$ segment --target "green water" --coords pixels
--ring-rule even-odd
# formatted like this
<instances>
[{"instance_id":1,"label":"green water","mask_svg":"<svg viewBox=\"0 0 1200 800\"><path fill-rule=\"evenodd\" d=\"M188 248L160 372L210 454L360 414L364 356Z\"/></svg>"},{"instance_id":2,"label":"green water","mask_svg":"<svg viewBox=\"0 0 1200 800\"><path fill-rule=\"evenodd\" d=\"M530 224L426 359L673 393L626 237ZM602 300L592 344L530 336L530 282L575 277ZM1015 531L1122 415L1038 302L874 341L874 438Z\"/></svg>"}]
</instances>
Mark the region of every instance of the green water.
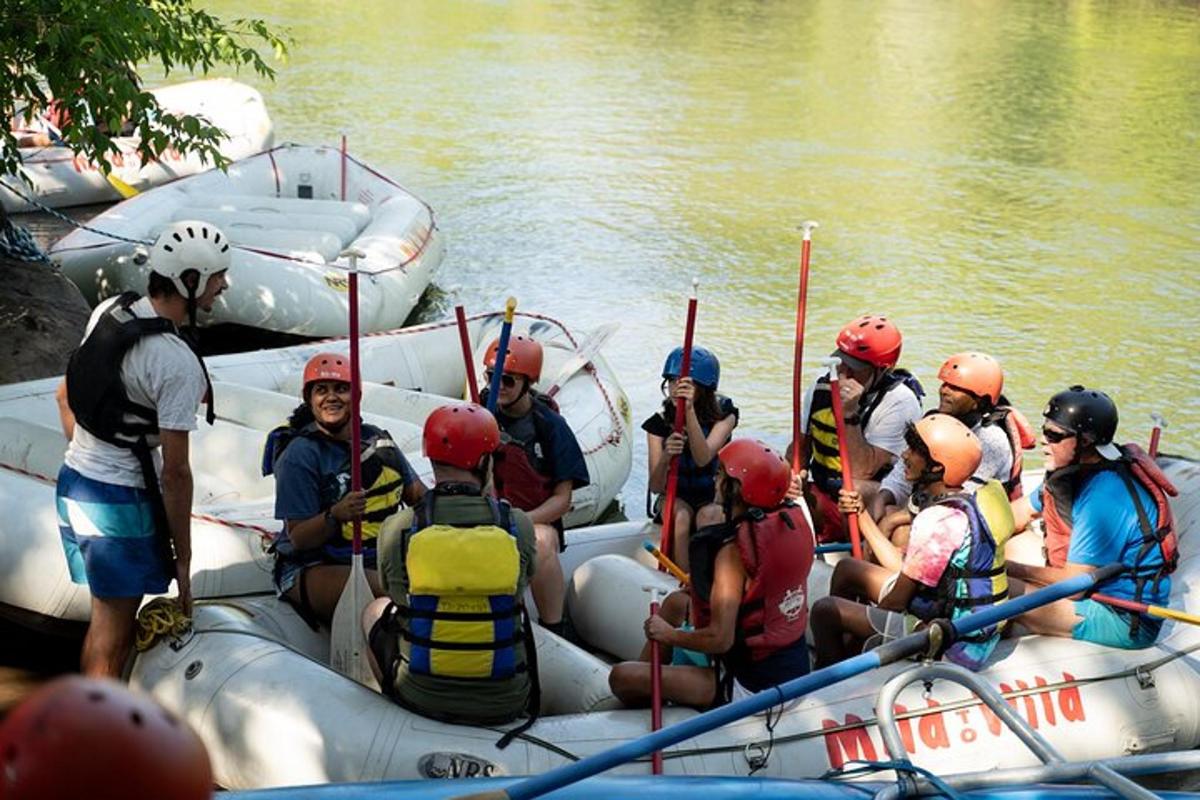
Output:
<instances>
[{"instance_id":1,"label":"green water","mask_svg":"<svg viewBox=\"0 0 1200 800\"><path fill-rule=\"evenodd\" d=\"M1152 410L1169 418L1163 449L1200 456L1196 308L1200 300L1200 18L1196 3L847 1L448 2L444 0L342 3L210 2L220 15L257 15L290 29L297 42L275 85L262 85L280 141L333 142L345 131L353 151L430 200L450 243L436 298L422 313L440 316L456 301L474 310L499 307L506 295L583 330L616 318L622 326L606 350L632 401L636 424L655 409L662 356L680 341L690 279L701 279L697 341L715 350L723 361L722 387L742 408L741 431L783 442L790 426L790 378L800 220L816 218L805 365L815 371L841 323L867 311L890 313L907 336L901 362L936 390L936 368L950 353L972 348L995 354L1008 370L1008 395L1035 420L1048 394L1077 381L1105 388L1121 407L1123 437L1146 441ZM637 508L644 482L644 444L638 432L639 455L627 497Z\"/></svg>"}]
</instances>

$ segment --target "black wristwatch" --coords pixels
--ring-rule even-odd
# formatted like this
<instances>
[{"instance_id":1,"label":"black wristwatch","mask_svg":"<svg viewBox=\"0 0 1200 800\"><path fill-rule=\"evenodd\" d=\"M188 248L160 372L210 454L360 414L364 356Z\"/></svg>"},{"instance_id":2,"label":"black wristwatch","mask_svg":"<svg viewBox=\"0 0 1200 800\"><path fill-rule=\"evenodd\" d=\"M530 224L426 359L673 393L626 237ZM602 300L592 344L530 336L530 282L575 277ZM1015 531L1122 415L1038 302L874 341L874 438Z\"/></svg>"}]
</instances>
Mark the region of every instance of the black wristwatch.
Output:
<instances>
[{"instance_id":1,"label":"black wristwatch","mask_svg":"<svg viewBox=\"0 0 1200 800\"><path fill-rule=\"evenodd\" d=\"M860 418L858 414L848 416L844 417L845 424L850 425L854 425L856 426L860 424Z\"/></svg>"}]
</instances>

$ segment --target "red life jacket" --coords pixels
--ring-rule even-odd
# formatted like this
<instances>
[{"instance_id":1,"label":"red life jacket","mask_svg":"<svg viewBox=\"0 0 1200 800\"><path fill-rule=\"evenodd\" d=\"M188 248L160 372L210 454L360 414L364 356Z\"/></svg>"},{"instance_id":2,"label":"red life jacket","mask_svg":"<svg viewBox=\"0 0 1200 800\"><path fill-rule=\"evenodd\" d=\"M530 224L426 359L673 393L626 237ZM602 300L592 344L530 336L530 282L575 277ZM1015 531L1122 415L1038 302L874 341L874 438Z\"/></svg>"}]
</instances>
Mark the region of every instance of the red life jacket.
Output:
<instances>
[{"instance_id":1,"label":"red life jacket","mask_svg":"<svg viewBox=\"0 0 1200 800\"><path fill-rule=\"evenodd\" d=\"M1062 568L1066 563L1072 529L1072 505L1081 483L1078 479L1105 469L1114 469L1123 480L1134 503L1143 535L1143 543L1130 566L1135 584L1135 600L1140 602L1145 584L1160 579L1174 571L1178 562L1177 536L1168 497L1178 496L1178 491L1153 460L1136 444L1121 445L1123 458L1119 461L1088 466L1084 471L1079 464L1053 471L1044 485L1042 516L1048 565ZM1136 493L1134 481L1145 489L1153 500L1157 511L1157 528L1152 528L1147 515ZM1142 568L1141 564L1157 547L1164 561L1161 566Z\"/></svg>"},{"instance_id":2,"label":"red life jacket","mask_svg":"<svg viewBox=\"0 0 1200 800\"><path fill-rule=\"evenodd\" d=\"M752 661L761 661L774 652L795 643L803 637L807 628L808 608L806 584L813 563L815 542L801 509L792 504L770 512L754 509L739 521L733 539L746 572L747 580L738 614L734 648L747 650ZM697 588L695 580L690 590L695 626L706 627L711 621L709 598L716 554L730 539L714 540L715 546L707 548L706 584Z\"/></svg>"},{"instance_id":3,"label":"red life jacket","mask_svg":"<svg viewBox=\"0 0 1200 800\"><path fill-rule=\"evenodd\" d=\"M1010 405L1005 404L996 407L988 414L984 424L1000 425L1008 438L1012 456L1012 465L1009 475L1002 482L1010 500L1016 500L1023 496L1021 477L1023 469L1023 450L1032 449L1036 443L1036 433L1024 415L1018 410Z\"/></svg>"},{"instance_id":4,"label":"red life jacket","mask_svg":"<svg viewBox=\"0 0 1200 800\"><path fill-rule=\"evenodd\" d=\"M551 497L557 482L543 470L547 469L548 455L545 451L550 442L549 424L544 418L547 412L558 413L559 408L556 402L548 396L533 394L532 424L535 436L528 441L517 441L501 429L501 444L494 454L493 477L497 495L506 500L514 507L524 511L535 509Z\"/></svg>"}]
</instances>

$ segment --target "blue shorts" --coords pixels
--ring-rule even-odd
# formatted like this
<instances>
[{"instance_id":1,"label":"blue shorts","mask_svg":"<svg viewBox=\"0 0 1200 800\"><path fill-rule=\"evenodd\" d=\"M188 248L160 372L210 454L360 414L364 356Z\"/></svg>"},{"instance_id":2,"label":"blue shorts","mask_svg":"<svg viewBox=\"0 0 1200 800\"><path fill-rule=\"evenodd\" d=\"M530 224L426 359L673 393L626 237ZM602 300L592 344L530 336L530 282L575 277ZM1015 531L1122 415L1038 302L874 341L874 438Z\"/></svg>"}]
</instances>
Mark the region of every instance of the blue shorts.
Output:
<instances>
[{"instance_id":1,"label":"blue shorts","mask_svg":"<svg viewBox=\"0 0 1200 800\"><path fill-rule=\"evenodd\" d=\"M1157 638L1163 621L1142 615L1136 636L1131 636L1130 625L1133 614L1090 599L1074 602L1074 611L1081 619L1072 629L1072 637L1077 640L1083 640L1121 649L1141 649L1153 645Z\"/></svg>"},{"instance_id":2,"label":"blue shorts","mask_svg":"<svg viewBox=\"0 0 1200 800\"><path fill-rule=\"evenodd\" d=\"M72 581L78 584L87 584L93 597L126 598L165 593L174 575L174 567L166 560L164 548L155 528L153 509L145 489L109 484L93 480L64 465L57 476L56 504L60 534Z\"/></svg>"}]
</instances>

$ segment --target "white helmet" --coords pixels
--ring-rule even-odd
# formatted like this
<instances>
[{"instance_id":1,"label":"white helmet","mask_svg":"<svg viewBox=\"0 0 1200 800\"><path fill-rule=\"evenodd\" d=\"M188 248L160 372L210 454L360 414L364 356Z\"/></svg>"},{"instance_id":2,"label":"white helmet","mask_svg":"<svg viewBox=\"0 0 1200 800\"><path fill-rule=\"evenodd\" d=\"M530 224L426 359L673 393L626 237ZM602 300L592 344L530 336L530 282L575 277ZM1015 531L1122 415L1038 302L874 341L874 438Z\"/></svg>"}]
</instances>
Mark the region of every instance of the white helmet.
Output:
<instances>
[{"instance_id":1,"label":"white helmet","mask_svg":"<svg viewBox=\"0 0 1200 800\"><path fill-rule=\"evenodd\" d=\"M202 293L209 276L230 268L231 261L230 248L228 241L217 227L207 222L190 220L172 223L163 230L153 245L150 260L151 270L171 280L183 297ZM195 288L191 291L181 278L187 271L196 271L200 277Z\"/></svg>"}]
</instances>

